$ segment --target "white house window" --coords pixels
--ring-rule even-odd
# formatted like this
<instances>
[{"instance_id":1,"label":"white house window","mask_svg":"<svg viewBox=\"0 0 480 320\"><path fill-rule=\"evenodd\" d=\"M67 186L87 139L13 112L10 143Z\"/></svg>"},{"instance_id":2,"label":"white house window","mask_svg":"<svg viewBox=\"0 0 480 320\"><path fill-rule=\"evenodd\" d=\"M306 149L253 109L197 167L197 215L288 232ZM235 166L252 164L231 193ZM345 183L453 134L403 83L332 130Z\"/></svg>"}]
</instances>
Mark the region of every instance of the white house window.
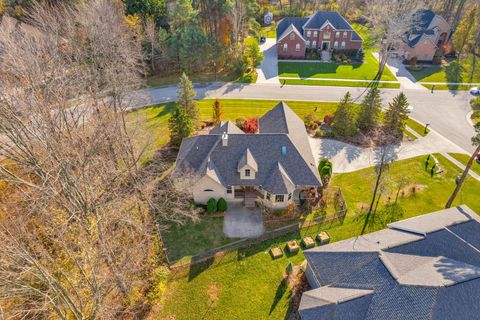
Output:
<instances>
[{"instance_id":1,"label":"white house window","mask_svg":"<svg viewBox=\"0 0 480 320\"><path fill-rule=\"evenodd\" d=\"M318 35L318 31L314 31L314 37L317 37Z\"/></svg>"},{"instance_id":2,"label":"white house window","mask_svg":"<svg viewBox=\"0 0 480 320\"><path fill-rule=\"evenodd\" d=\"M288 196L288 200L289 202L292 198L292 193L289 193Z\"/></svg>"},{"instance_id":3,"label":"white house window","mask_svg":"<svg viewBox=\"0 0 480 320\"><path fill-rule=\"evenodd\" d=\"M312 43L312 48L316 48L317 46L317 42L315 39Z\"/></svg>"},{"instance_id":4,"label":"white house window","mask_svg":"<svg viewBox=\"0 0 480 320\"><path fill-rule=\"evenodd\" d=\"M228 193L226 194L232 194L232 186L227 186L226 192Z\"/></svg>"},{"instance_id":5,"label":"white house window","mask_svg":"<svg viewBox=\"0 0 480 320\"><path fill-rule=\"evenodd\" d=\"M324 32L323 39L330 39L330 32Z\"/></svg>"},{"instance_id":6,"label":"white house window","mask_svg":"<svg viewBox=\"0 0 480 320\"><path fill-rule=\"evenodd\" d=\"M292 32L290 35L290 40L294 40L295 38L295 34Z\"/></svg>"},{"instance_id":7,"label":"white house window","mask_svg":"<svg viewBox=\"0 0 480 320\"><path fill-rule=\"evenodd\" d=\"M345 47L345 41L342 41L341 46L342 49L346 48Z\"/></svg>"},{"instance_id":8,"label":"white house window","mask_svg":"<svg viewBox=\"0 0 480 320\"><path fill-rule=\"evenodd\" d=\"M250 169L245 169L245 175L246 177L250 177L251 172Z\"/></svg>"},{"instance_id":9,"label":"white house window","mask_svg":"<svg viewBox=\"0 0 480 320\"><path fill-rule=\"evenodd\" d=\"M336 38L339 38L340 37L340 33L338 30L335 35Z\"/></svg>"},{"instance_id":10,"label":"white house window","mask_svg":"<svg viewBox=\"0 0 480 320\"><path fill-rule=\"evenodd\" d=\"M296 44L296 48L295 49L296 51L300 51L300 44Z\"/></svg>"},{"instance_id":11,"label":"white house window","mask_svg":"<svg viewBox=\"0 0 480 320\"><path fill-rule=\"evenodd\" d=\"M306 42L306 46L309 47L310 47L310 42L308 39Z\"/></svg>"},{"instance_id":12,"label":"white house window","mask_svg":"<svg viewBox=\"0 0 480 320\"><path fill-rule=\"evenodd\" d=\"M334 44L334 48L338 48L338 41L335 41Z\"/></svg>"},{"instance_id":13,"label":"white house window","mask_svg":"<svg viewBox=\"0 0 480 320\"><path fill-rule=\"evenodd\" d=\"M275 195L275 202L284 202L284 195Z\"/></svg>"},{"instance_id":14,"label":"white house window","mask_svg":"<svg viewBox=\"0 0 480 320\"><path fill-rule=\"evenodd\" d=\"M289 44L285 43L283 45L283 51L287 51L288 49L288 45Z\"/></svg>"},{"instance_id":15,"label":"white house window","mask_svg":"<svg viewBox=\"0 0 480 320\"><path fill-rule=\"evenodd\" d=\"M311 31L307 31L307 37L310 37L311 35Z\"/></svg>"},{"instance_id":16,"label":"white house window","mask_svg":"<svg viewBox=\"0 0 480 320\"><path fill-rule=\"evenodd\" d=\"M343 36L343 37L347 37L347 33L348 35L347 31L344 31Z\"/></svg>"}]
</instances>

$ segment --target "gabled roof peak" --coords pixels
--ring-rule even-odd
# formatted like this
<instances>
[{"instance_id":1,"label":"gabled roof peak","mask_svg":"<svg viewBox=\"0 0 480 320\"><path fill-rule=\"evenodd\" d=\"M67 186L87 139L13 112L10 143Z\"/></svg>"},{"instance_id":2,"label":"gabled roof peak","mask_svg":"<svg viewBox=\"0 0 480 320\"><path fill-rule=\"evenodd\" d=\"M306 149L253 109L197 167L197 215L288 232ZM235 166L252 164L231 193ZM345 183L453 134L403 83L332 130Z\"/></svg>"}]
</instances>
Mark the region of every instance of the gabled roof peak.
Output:
<instances>
[{"instance_id":1,"label":"gabled roof peak","mask_svg":"<svg viewBox=\"0 0 480 320\"><path fill-rule=\"evenodd\" d=\"M249 148L247 147L240 160L239 161L237 170L239 171L244 167L247 165L251 167L253 169L258 172L258 165L256 160Z\"/></svg>"}]
</instances>

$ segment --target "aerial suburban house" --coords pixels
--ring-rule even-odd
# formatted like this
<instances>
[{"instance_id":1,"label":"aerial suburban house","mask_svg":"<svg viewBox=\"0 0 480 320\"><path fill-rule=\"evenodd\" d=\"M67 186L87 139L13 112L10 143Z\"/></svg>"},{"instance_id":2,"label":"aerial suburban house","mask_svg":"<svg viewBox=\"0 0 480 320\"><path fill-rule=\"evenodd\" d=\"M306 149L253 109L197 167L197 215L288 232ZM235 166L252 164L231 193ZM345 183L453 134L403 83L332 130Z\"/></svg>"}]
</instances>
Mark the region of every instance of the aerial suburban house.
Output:
<instances>
[{"instance_id":1,"label":"aerial suburban house","mask_svg":"<svg viewBox=\"0 0 480 320\"><path fill-rule=\"evenodd\" d=\"M480 305L477 300L480 295L480 217L466 206L460 206L420 216L389 224L387 229L305 251L307 262L306 276L313 289L303 293L299 308L299 313L302 320L343 319L355 320L372 319L435 319L478 319L480 314Z\"/></svg>"},{"instance_id":2,"label":"aerial suburban house","mask_svg":"<svg viewBox=\"0 0 480 320\"><path fill-rule=\"evenodd\" d=\"M443 47L450 40L451 30L450 24L442 17L436 14L431 10L420 10L415 13L414 24L409 32L407 32L402 39L403 41L399 54L408 60L415 58L420 61L432 61L438 51L440 55L443 54Z\"/></svg>"},{"instance_id":3,"label":"aerial suburban house","mask_svg":"<svg viewBox=\"0 0 480 320\"><path fill-rule=\"evenodd\" d=\"M304 58L308 50L332 51L333 50L359 50L362 46L362 39L347 21L346 19L337 12L318 12L307 17L288 17L284 18L278 22L276 31L277 41L277 54L280 59L299 59Z\"/></svg>"},{"instance_id":4,"label":"aerial suburban house","mask_svg":"<svg viewBox=\"0 0 480 320\"><path fill-rule=\"evenodd\" d=\"M209 134L190 137L183 140L179 151L175 173L181 176L193 175L195 182L192 188L194 201L199 204L204 204L211 198L223 198L230 202L242 203L247 207L253 207L260 202L270 208L285 208L293 201L300 202L312 193L316 196L318 190L322 185L309 142L304 123L283 101L282 102L259 119L259 133L253 134L246 134L233 123L229 121L221 123L212 129Z\"/></svg>"}]
</instances>

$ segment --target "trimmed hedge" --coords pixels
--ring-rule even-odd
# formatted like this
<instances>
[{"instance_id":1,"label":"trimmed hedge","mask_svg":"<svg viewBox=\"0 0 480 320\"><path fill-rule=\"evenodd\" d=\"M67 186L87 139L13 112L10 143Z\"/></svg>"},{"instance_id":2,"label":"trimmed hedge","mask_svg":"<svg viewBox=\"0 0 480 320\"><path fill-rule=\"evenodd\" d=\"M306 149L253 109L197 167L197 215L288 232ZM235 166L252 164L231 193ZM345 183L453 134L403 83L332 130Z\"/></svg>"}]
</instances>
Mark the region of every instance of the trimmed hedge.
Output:
<instances>
[{"instance_id":1,"label":"trimmed hedge","mask_svg":"<svg viewBox=\"0 0 480 320\"><path fill-rule=\"evenodd\" d=\"M217 203L216 199L212 198L210 198L207 202L207 212L210 213L215 213L217 210Z\"/></svg>"},{"instance_id":2,"label":"trimmed hedge","mask_svg":"<svg viewBox=\"0 0 480 320\"><path fill-rule=\"evenodd\" d=\"M228 205L225 199L224 198L220 198L217 203L217 211L222 212L223 212L227 211L228 207Z\"/></svg>"}]
</instances>

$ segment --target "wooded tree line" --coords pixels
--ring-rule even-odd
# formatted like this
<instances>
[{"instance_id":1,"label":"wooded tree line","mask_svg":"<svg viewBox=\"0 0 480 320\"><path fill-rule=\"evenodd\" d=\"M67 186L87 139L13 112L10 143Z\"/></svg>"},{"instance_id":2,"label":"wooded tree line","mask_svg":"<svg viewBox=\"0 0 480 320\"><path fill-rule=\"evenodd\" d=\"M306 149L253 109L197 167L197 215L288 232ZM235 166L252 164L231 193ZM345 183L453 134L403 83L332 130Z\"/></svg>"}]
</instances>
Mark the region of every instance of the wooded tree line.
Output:
<instances>
[{"instance_id":1,"label":"wooded tree line","mask_svg":"<svg viewBox=\"0 0 480 320\"><path fill-rule=\"evenodd\" d=\"M151 173L139 164L141 153L132 142L136 130L127 126L124 117L130 101L125 94L141 85L145 66L141 44L134 30L126 23L123 3L112 0L92 0L79 4L32 4L23 18L40 32L34 34L0 29L0 67L8 76L0 78L0 194L0 318L63 319L107 319L140 318L148 309L157 291L155 281L162 272L162 253L157 220L182 221L183 217L195 218L195 211L169 209L173 202L153 200L160 195L157 188L160 172ZM159 168L170 166L160 159L156 164Z\"/></svg>"}]
</instances>

